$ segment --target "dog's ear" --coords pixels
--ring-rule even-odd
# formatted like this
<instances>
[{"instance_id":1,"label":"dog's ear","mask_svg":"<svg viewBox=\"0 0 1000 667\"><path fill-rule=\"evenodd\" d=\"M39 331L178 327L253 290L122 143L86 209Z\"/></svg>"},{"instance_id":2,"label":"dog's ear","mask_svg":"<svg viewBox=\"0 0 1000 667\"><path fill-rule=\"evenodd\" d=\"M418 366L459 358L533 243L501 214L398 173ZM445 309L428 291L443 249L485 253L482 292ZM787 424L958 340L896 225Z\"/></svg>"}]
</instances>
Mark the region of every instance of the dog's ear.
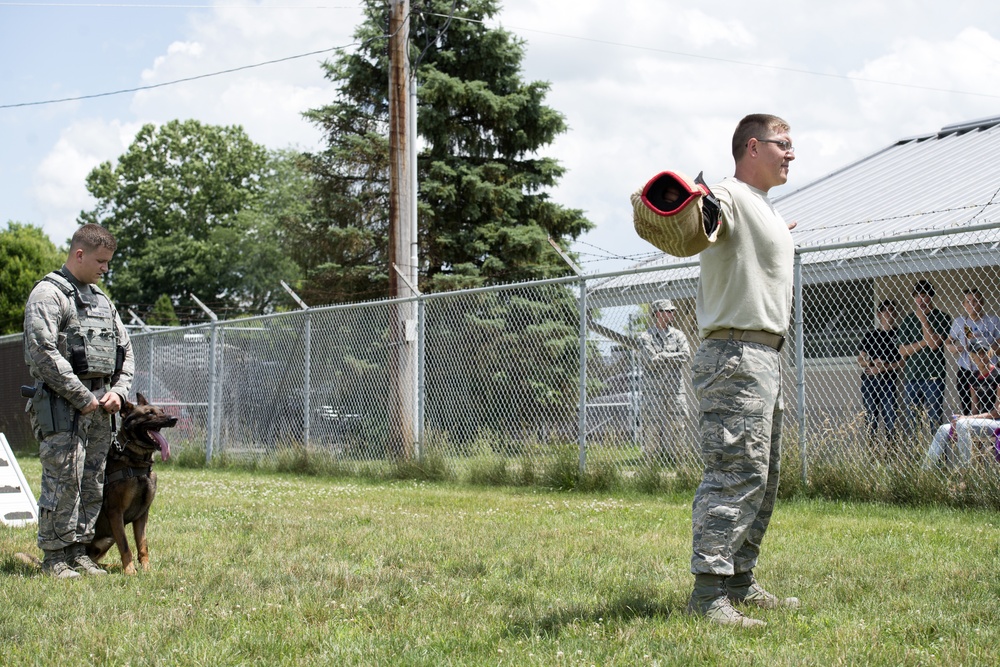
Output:
<instances>
[{"instance_id":1,"label":"dog's ear","mask_svg":"<svg viewBox=\"0 0 1000 667\"><path fill-rule=\"evenodd\" d=\"M149 404L147 400L143 394L137 392L137 405L147 405Z\"/></svg>"},{"instance_id":2,"label":"dog's ear","mask_svg":"<svg viewBox=\"0 0 1000 667\"><path fill-rule=\"evenodd\" d=\"M122 403L119 413L123 418L130 414L134 410L136 406L131 402L126 399Z\"/></svg>"}]
</instances>

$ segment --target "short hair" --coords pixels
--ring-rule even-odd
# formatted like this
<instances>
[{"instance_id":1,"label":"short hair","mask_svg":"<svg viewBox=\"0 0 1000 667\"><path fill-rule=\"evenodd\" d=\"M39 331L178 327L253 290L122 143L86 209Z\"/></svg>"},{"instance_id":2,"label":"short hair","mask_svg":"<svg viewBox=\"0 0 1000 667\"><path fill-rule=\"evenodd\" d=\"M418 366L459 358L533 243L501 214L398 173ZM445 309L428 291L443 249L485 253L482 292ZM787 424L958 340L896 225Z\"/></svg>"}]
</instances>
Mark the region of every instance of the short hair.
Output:
<instances>
[{"instance_id":1,"label":"short hair","mask_svg":"<svg viewBox=\"0 0 1000 667\"><path fill-rule=\"evenodd\" d=\"M100 247L110 249L113 253L117 248L117 242L115 238L107 229L100 225L93 223L87 223L82 226L73 234L70 245L71 252L79 248L81 248L88 252L95 250Z\"/></svg>"},{"instance_id":2,"label":"short hair","mask_svg":"<svg viewBox=\"0 0 1000 667\"><path fill-rule=\"evenodd\" d=\"M977 297L981 297L980 290L977 288L968 288L970 289L965 289L963 293L965 295L973 295Z\"/></svg>"},{"instance_id":3,"label":"short hair","mask_svg":"<svg viewBox=\"0 0 1000 667\"><path fill-rule=\"evenodd\" d=\"M788 122L779 117L768 114L751 114L746 116L739 122L733 136L732 145L733 157L737 162L745 155L747 144L751 138L766 139L772 133L791 130Z\"/></svg>"},{"instance_id":4,"label":"short hair","mask_svg":"<svg viewBox=\"0 0 1000 667\"><path fill-rule=\"evenodd\" d=\"M921 279L916 282L913 288L912 293L913 296L920 295L925 295L929 297L935 297L935 291L931 283L927 280Z\"/></svg>"}]
</instances>

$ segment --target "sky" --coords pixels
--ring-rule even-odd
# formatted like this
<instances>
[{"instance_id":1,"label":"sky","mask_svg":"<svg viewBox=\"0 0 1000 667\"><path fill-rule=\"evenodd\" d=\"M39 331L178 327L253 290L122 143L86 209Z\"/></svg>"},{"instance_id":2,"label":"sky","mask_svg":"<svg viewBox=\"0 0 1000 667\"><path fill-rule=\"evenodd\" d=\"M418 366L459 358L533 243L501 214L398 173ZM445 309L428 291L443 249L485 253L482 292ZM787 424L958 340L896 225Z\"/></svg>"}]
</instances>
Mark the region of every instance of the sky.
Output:
<instances>
[{"instance_id":1,"label":"sky","mask_svg":"<svg viewBox=\"0 0 1000 667\"><path fill-rule=\"evenodd\" d=\"M748 113L774 113L789 121L796 152L788 183L770 192L777 198L907 137L933 133L949 124L1000 116L1000 2L847 0L831 3L727 0L701 3L652 0L506 0L494 21L525 41L523 78L551 84L546 103L564 115L569 129L540 154L557 159L568 170L550 197L562 205L583 210L595 227L571 246L588 274L619 270L659 254L632 229L629 195L660 170L703 171L709 184L733 173L730 138L738 120ZM335 92L319 65L333 53L321 53L173 85L168 82L351 45L361 17L360 0L217 1L4 2L0 4L0 226L12 221L40 225L58 246L66 243L81 212L95 206L84 185L91 169L124 153L142 124L190 118L219 125L241 124L252 140L271 148L318 149L321 133L300 115L332 100ZM144 90L50 104L29 104L148 87Z\"/></svg>"}]
</instances>

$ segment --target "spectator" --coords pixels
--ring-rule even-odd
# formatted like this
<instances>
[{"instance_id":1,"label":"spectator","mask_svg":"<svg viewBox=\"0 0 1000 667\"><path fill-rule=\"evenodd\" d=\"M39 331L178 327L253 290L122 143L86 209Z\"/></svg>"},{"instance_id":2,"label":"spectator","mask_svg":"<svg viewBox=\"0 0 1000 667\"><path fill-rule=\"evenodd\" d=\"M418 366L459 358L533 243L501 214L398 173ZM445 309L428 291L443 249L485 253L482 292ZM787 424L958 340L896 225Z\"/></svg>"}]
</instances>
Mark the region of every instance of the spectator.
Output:
<instances>
[{"instance_id":1,"label":"spectator","mask_svg":"<svg viewBox=\"0 0 1000 667\"><path fill-rule=\"evenodd\" d=\"M904 403L910 416L914 430L918 425L917 416L920 410L924 410L929 428L933 429L942 422L946 368L943 348L951 326L951 316L933 307L934 288L927 280L919 280L914 286L912 292L914 311L903 320L898 333L900 354L904 360Z\"/></svg>"},{"instance_id":2,"label":"spectator","mask_svg":"<svg viewBox=\"0 0 1000 667\"><path fill-rule=\"evenodd\" d=\"M685 373L691 358L691 349L686 335L673 325L676 310L670 298L654 301L651 307L652 324L647 330L638 336L643 358L642 424L644 435L644 454L657 463L679 464L683 458L682 448L690 445L688 403Z\"/></svg>"},{"instance_id":3,"label":"spectator","mask_svg":"<svg viewBox=\"0 0 1000 667\"><path fill-rule=\"evenodd\" d=\"M992 399L992 395L981 397L982 406L977 404L974 388L978 371L970 359L968 347L972 342L982 342L996 354L997 345L1000 340L1000 317L985 315L981 297L978 289L968 289L964 291L963 307L967 315L956 317L952 325L946 347L952 353L958 355L957 362L956 391L960 401L960 414L967 415L981 411Z\"/></svg>"},{"instance_id":4,"label":"spectator","mask_svg":"<svg viewBox=\"0 0 1000 667\"><path fill-rule=\"evenodd\" d=\"M884 300L878 305L877 312L878 326L865 334L859 348L858 362L862 368L861 385L861 395L866 417L867 434L872 443L877 436L880 422L882 423L886 440L891 440L894 436L897 408L897 391L898 371L904 364L899 352L896 323L897 303L891 300Z\"/></svg>"},{"instance_id":5,"label":"spectator","mask_svg":"<svg viewBox=\"0 0 1000 667\"><path fill-rule=\"evenodd\" d=\"M684 371L691 358L691 349L686 335L673 325L677 310L669 298L653 301L649 309L651 322L646 331L633 338L588 319L588 326L602 335L640 353L643 367L640 415L643 433L643 450L646 457L656 463L679 463L683 460L682 447L694 451L690 445L690 418L688 408L687 385Z\"/></svg>"},{"instance_id":6,"label":"spectator","mask_svg":"<svg viewBox=\"0 0 1000 667\"><path fill-rule=\"evenodd\" d=\"M942 457L951 465L966 465L971 461L972 443L972 435L994 437L1000 426L1000 372L992 360L992 349L981 339L973 339L968 346L968 353L976 370L973 380L973 386L983 403L993 402L991 409L969 416L953 415L950 422L942 425L938 429L928 450L924 467L929 468L940 461Z\"/></svg>"}]
</instances>

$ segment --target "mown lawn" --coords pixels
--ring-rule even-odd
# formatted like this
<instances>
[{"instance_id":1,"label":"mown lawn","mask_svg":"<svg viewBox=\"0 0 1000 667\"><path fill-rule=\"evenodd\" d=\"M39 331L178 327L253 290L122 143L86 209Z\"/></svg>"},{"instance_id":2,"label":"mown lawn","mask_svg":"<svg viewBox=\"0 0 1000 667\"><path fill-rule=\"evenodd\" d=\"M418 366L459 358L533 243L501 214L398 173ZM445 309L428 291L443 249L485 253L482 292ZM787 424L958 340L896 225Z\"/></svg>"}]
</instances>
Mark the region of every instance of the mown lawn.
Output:
<instances>
[{"instance_id":1,"label":"mown lawn","mask_svg":"<svg viewBox=\"0 0 1000 667\"><path fill-rule=\"evenodd\" d=\"M769 625L755 633L715 627L682 614L689 590L690 495L561 492L414 482L382 482L160 466L160 490L149 525L152 571L128 578L115 569L109 577L59 581L43 578L12 556L18 550L36 554L34 528L0 528L0 657L8 665L831 665L992 665L1000 661L1000 533L994 512L792 500L779 503L757 575L775 592L802 598L803 610L757 612ZM19 461L36 494L40 470L36 458Z\"/></svg>"}]
</instances>

